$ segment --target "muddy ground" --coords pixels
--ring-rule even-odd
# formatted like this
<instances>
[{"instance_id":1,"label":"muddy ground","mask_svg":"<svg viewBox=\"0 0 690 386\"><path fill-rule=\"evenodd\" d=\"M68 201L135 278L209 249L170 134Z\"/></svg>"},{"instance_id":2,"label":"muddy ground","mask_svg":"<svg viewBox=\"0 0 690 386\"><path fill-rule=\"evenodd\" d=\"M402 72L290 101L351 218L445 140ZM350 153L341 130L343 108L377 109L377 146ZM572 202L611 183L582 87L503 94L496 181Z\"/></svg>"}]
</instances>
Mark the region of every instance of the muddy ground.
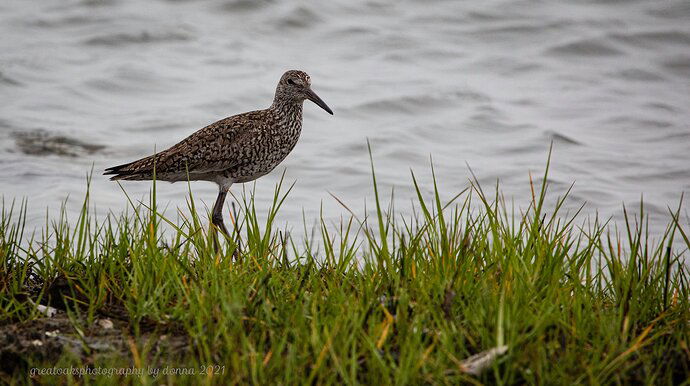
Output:
<instances>
[{"instance_id":1,"label":"muddy ground","mask_svg":"<svg viewBox=\"0 0 690 386\"><path fill-rule=\"evenodd\" d=\"M129 322L115 318L107 317L96 318L90 325L83 324L76 329L65 311L59 310L54 315L26 321L0 326L0 371L5 376L29 371L31 367L39 364L54 363L63 355L69 355L81 360L82 365L88 366L111 357L132 357L132 350L137 350ZM153 357L169 358L173 356L183 356L190 347L188 337L180 332L168 331L150 326L144 326L148 331L141 334L137 344L146 343L150 348L149 354Z\"/></svg>"}]
</instances>

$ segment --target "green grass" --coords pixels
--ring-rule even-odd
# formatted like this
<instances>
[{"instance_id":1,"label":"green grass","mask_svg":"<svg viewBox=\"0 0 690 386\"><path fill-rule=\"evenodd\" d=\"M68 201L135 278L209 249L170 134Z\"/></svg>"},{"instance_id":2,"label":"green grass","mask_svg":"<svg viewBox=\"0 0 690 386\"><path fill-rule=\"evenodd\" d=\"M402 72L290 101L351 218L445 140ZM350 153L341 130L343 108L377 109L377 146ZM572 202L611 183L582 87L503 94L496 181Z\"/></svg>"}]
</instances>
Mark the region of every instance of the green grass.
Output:
<instances>
[{"instance_id":1,"label":"green grass","mask_svg":"<svg viewBox=\"0 0 690 386\"><path fill-rule=\"evenodd\" d=\"M655 384L687 383L690 369L690 309L686 258L690 242L679 218L680 208L669 212L669 226L664 234L651 237L645 227L644 211L616 226L559 213L566 198L547 197L546 175L527 193L523 212L509 211L497 188L488 195L476 182L449 202L441 202L441 188L434 178L432 195L426 198L413 174L412 182L419 198L413 216L393 215L392 206L380 197L372 165L376 215L366 218L353 216L334 225L322 220L310 237L295 238L277 228L275 217L290 191L280 182L270 208L256 208L251 194L240 198L237 224L229 227L239 233L240 258L232 259L236 239L223 241L218 253L204 212L199 218L190 193L188 214L173 223L156 211L154 183L150 203L132 205L132 215L109 216L99 223L89 211L88 193L78 220L69 225L63 215L34 232L24 229L25 205L4 205L0 223L0 342L15 342L24 330L26 337L44 341L37 350L2 350L0 379L12 383L26 382L31 368L49 367L136 368L194 367L197 375L119 376L36 376L36 380L52 383L147 383L418 384L422 383L559 384L584 383L625 384L636 382ZM465 358L505 344L508 352L491 358L480 374L468 374ZM53 328L36 304L55 306L72 329L61 328L58 338L44 335ZM109 350L97 348L98 320L106 317L116 323ZM216 365L217 374L198 374L203 366ZM42 349L53 344L63 348L57 355Z\"/></svg>"}]
</instances>

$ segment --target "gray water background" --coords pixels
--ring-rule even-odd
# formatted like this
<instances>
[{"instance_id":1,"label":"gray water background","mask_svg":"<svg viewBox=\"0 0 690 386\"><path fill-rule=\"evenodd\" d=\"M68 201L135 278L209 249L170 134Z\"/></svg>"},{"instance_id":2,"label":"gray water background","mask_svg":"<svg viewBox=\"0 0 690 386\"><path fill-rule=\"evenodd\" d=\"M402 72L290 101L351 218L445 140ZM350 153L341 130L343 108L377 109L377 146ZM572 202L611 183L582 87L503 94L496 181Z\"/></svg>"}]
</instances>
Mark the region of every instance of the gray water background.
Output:
<instances>
[{"instance_id":1,"label":"gray water background","mask_svg":"<svg viewBox=\"0 0 690 386\"><path fill-rule=\"evenodd\" d=\"M550 143L555 147L549 176L552 201L575 183L567 208L571 211L586 202L584 216L620 217L624 202L634 212L643 196L654 233L659 234L669 219L667 206L677 207L681 193L690 189L690 3L686 0L614 1L306 1L290 2L235 0L187 1L99 1L3 0L0 4L0 193L6 201L27 197L29 226L43 226L46 212L56 213L67 196L70 217L78 213L86 186L85 177L93 167L91 198L99 216L123 211L128 204L119 187L100 174L105 167L130 161L167 147L209 123L234 114L269 106L278 77L287 69L303 69L311 75L314 88L336 113L332 117L307 101L302 136L295 150L277 170L256 182L258 209L266 208L284 167L287 182L297 181L279 220L301 230L303 212L309 223L322 210L328 220L347 213L328 193L334 194L359 213L371 207L372 189L366 140L370 140L381 190L387 194L394 186L398 213L409 213L411 169L417 173L427 195L431 190L429 160L431 154L443 196L448 198L468 186L468 163L488 191L498 178L507 199L526 209L530 199L529 176L543 173ZM173 216L178 206L184 206L186 184L159 185L158 200ZM211 183L192 183L196 198L212 206L217 190ZM133 198L145 199L151 185L127 181L123 185Z\"/></svg>"}]
</instances>

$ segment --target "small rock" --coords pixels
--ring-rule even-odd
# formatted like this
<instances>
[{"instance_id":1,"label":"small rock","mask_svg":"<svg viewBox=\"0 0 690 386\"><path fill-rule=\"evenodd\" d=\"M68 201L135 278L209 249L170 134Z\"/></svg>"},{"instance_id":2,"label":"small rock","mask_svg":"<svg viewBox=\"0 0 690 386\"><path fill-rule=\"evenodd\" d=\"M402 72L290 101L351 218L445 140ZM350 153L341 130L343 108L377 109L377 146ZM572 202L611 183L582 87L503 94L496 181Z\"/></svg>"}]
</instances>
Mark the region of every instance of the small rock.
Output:
<instances>
[{"instance_id":1,"label":"small rock","mask_svg":"<svg viewBox=\"0 0 690 386\"><path fill-rule=\"evenodd\" d=\"M37 339L32 341L31 340L31 344L34 346L42 346L43 344L43 342Z\"/></svg>"},{"instance_id":2,"label":"small rock","mask_svg":"<svg viewBox=\"0 0 690 386\"><path fill-rule=\"evenodd\" d=\"M42 313L48 317L52 317L56 314L58 310L52 307L38 304L40 305L37 305L37 310Z\"/></svg>"},{"instance_id":3,"label":"small rock","mask_svg":"<svg viewBox=\"0 0 690 386\"><path fill-rule=\"evenodd\" d=\"M97 322L100 327L104 329L110 329L114 328L114 325L112 321L108 319L99 319L98 322Z\"/></svg>"},{"instance_id":4,"label":"small rock","mask_svg":"<svg viewBox=\"0 0 690 386\"><path fill-rule=\"evenodd\" d=\"M508 351L508 346L504 345L502 346L498 346L474 355L466 359L461 362L461 371L474 375L479 375L482 371L488 367L499 357Z\"/></svg>"},{"instance_id":5,"label":"small rock","mask_svg":"<svg viewBox=\"0 0 690 386\"><path fill-rule=\"evenodd\" d=\"M60 331L59 330L56 330L52 331L47 331L46 330L45 335L52 338L57 337Z\"/></svg>"}]
</instances>

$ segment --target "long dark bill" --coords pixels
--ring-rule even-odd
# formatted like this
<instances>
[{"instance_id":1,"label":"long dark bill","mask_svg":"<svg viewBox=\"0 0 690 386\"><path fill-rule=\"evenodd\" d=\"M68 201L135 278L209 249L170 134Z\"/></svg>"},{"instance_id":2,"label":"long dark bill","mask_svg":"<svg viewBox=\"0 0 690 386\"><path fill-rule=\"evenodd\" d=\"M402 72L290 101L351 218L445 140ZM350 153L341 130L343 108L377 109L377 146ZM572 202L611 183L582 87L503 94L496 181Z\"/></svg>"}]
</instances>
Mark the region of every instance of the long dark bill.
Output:
<instances>
[{"instance_id":1,"label":"long dark bill","mask_svg":"<svg viewBox=\"0 0 690 386\"><path fill-rule=\"evenodd\" d=\"M308 88L307 92L307 96L309 100L310 100L330 114L333 115L333 112L327 105L315 92Z\"/></svg>"}]
</instances>

